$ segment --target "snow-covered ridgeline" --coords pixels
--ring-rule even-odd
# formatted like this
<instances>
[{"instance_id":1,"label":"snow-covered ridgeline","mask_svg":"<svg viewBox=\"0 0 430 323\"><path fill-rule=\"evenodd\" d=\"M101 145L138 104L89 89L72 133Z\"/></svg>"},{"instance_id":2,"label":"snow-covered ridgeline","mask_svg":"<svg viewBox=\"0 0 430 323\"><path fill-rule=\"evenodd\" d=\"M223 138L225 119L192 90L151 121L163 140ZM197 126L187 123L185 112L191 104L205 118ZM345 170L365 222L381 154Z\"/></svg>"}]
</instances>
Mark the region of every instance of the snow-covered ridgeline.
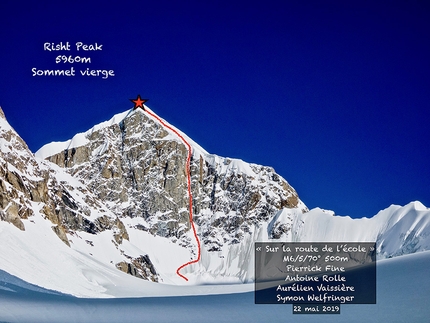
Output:
<instances>
[{"instance_id":1,"label":"snow-covered ridgeline","mask_svg":"<svg viewBox=\"0 0 430 323\"><path fill-rule=\"evenodd\" d=\"M297 214L293 225L292 236L292 240L297 242L322 241L332 242L351 241L367 242L377 241L377 246L378 258L387 258L426 250L430 250L430 209L425 206L419 201L415 201L403 206L393 205L379 212L371 218L367 218L353 219L348 216L335 216L334 212L315 208L304 214Z\"/></svg>"}]
</instances>

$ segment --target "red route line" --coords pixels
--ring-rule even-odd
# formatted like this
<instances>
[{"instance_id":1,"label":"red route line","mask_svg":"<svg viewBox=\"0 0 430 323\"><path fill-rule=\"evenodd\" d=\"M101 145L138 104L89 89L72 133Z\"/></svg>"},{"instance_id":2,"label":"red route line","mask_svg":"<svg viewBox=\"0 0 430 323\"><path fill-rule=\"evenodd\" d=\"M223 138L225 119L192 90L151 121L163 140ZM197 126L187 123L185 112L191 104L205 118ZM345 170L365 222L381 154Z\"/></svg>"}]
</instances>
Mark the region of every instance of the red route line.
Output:
<instances>
[{"instance_id":1,"label":"red route line","mask_svg":"<svg viewBox=\"0 0 430 323\"><path fill-rule=\"evenodd\" d=\"M183 268L187 266L200 261L201 255L201 248L200 243L194 224L193 220L192 203L191 183L190 170L190 163L192 150L190 144L184 139L182 135L175 130L175 129L168 125L160 118L146 109L143 110L159 121L162 125L175 133L186 145L188 149L188 153L186 165L187 171L187 187L189 199L189 207L190 221L195 238L197 242L198 250L198 255L197 259L188 262L180 266L176 271L177 275L184 279L188 282L188 278L187 278L179 272Z\"/></svg>"}]
</instances>

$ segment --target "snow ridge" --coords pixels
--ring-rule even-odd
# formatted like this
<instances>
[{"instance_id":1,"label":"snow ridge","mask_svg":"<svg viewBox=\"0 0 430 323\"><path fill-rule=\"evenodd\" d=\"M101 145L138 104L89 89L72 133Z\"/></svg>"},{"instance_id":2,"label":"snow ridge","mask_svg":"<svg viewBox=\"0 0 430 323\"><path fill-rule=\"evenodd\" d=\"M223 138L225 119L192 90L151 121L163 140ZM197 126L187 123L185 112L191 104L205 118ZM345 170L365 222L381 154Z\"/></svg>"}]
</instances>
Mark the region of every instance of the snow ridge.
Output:
<instances>
[{"instance_id":1,"label":"snow ridge","mask_svg":"<svg viewBox=\"0 0 430 323\"><path fill-rule=\"evenodd\" d=\"M377 245L378 259L389 258L422 251L430 250L430 209L426 207L419 201L414 201L404 206L392 205L386 209L379 212L371 218L367 218L353 219L348 216L335 216L333 211L328 211L317 208L310 211L304 214L298 214L294 222L293 229L293 241L302 242L316 241L339 242L355 241L360 242L369 242L376 241Z\"/></svg>"}]
</instances>

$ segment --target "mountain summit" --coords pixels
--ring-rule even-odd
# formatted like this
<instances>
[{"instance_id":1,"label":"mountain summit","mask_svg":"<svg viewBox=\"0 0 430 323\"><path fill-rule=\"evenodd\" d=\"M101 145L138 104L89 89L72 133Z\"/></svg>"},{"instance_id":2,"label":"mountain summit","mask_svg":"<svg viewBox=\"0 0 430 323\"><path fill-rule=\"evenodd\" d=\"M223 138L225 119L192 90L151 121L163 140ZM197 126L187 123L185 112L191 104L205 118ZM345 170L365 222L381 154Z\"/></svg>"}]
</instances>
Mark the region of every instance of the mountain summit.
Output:
<instances>
[{"instance_id":1,"label":"mountain summit","mask_svg":"<svg viewBox=\"0 0 430 323\"><path fill-rule=\"evenodd\" d=\"M45 145L33 155L24 142L0 113L0 246L0 269L34 284L78 296L93 297L124 296L142 296L150 283L157 282L165 285L213 283L241 283L254 281L254 241L378 241L379 257L390 257L430 249L430 211L418 202L402 207L392 206L370 219L356 219L334 216L334 212L318 209L308 210L295 191L273 168L210 154L186 135L146 108L124 111L65 142L56 142ZM184 264L196 259L201 250L201 261L183 268L181 272L190 279L187 283L176 274L176 270ZM190 215L189 184L192 198L192 217L198 240L193 233ZM188 169L187 162L189 148L191 152Z\"/></svg>"}]
</instances>

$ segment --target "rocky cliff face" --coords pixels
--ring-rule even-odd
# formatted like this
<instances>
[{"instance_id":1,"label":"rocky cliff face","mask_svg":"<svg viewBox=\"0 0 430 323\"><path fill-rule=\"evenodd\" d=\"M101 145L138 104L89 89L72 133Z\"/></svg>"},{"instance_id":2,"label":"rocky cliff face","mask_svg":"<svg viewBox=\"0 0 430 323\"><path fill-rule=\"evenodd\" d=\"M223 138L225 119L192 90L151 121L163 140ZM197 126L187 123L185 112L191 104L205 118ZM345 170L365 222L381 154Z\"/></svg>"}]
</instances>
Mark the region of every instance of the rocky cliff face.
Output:
<instances>
[{"instance_id":1,"label":"rocky cliff face","mask_svg":"<svg viewBox=\"0 0 430 323\"><path fill-rule=\"evenodd\" d=\"M51 155L40 155L63 168L74 177L80 180L119 218L129 217L133 218L138 217L143 220L134 228L176 241L185 246L192 244L187 234L190 230L186 175L187 148L176 135L139 108L119 121L110 123L79 135L84 138L79 146L70 145L66 148ZM271 219L276 212L284 208L295 208L306 209L293 188L271 168L209 154L197 145L193 145L193 152L191 162L191 179L194 219L199 228L198 233L209 251L220 251L223 245L238 244L257 227Z\"/></svg>"},{"instance_id":2,"label":"rocky cliff face","mask_svg":"<svg viewBox=\"0 0 430 323\"><path fill-rule=\"evenodd\" d=\"M53 170L45 163L37 162L25 143L10 126L5 119L3 112L1 112L0 127L0 203L2 219L12 223L21 230L25 230L25 226L21 220L26 219L34 215L35 204L44 216L52 222L54 230L64 242L68 244L65 234L68 230L75 230L95 232L101 229L86 218L91 215L91 211L101 212L94 198L83 185L74 187L66 181L59 180ZM92 203L96 207L91 210L85 201L81 201L84 197L87 201Z\"/></svg>"},{"instance_id":3,"label":"rocky cliff face","mask_svg":"<svg viewBox=\"0 0 430 323\"><path fill-rule=\"evenodd\" d=\"M52 231L70 248L70 236L83 232L95 235L107 230L111 231L113 242L120 245L124 239L128 239L128 234L124 225L118 216L109 210L87 186L51 163L35 159L25 143L6 120L3 112L0 108L0 220L11 223L19 229L25 231L25 226L23 220L28 219L38 214L51 223ZM124 260L126 264L136 261L132 257L131 261Z\"/></svg>"}]
</instances>

